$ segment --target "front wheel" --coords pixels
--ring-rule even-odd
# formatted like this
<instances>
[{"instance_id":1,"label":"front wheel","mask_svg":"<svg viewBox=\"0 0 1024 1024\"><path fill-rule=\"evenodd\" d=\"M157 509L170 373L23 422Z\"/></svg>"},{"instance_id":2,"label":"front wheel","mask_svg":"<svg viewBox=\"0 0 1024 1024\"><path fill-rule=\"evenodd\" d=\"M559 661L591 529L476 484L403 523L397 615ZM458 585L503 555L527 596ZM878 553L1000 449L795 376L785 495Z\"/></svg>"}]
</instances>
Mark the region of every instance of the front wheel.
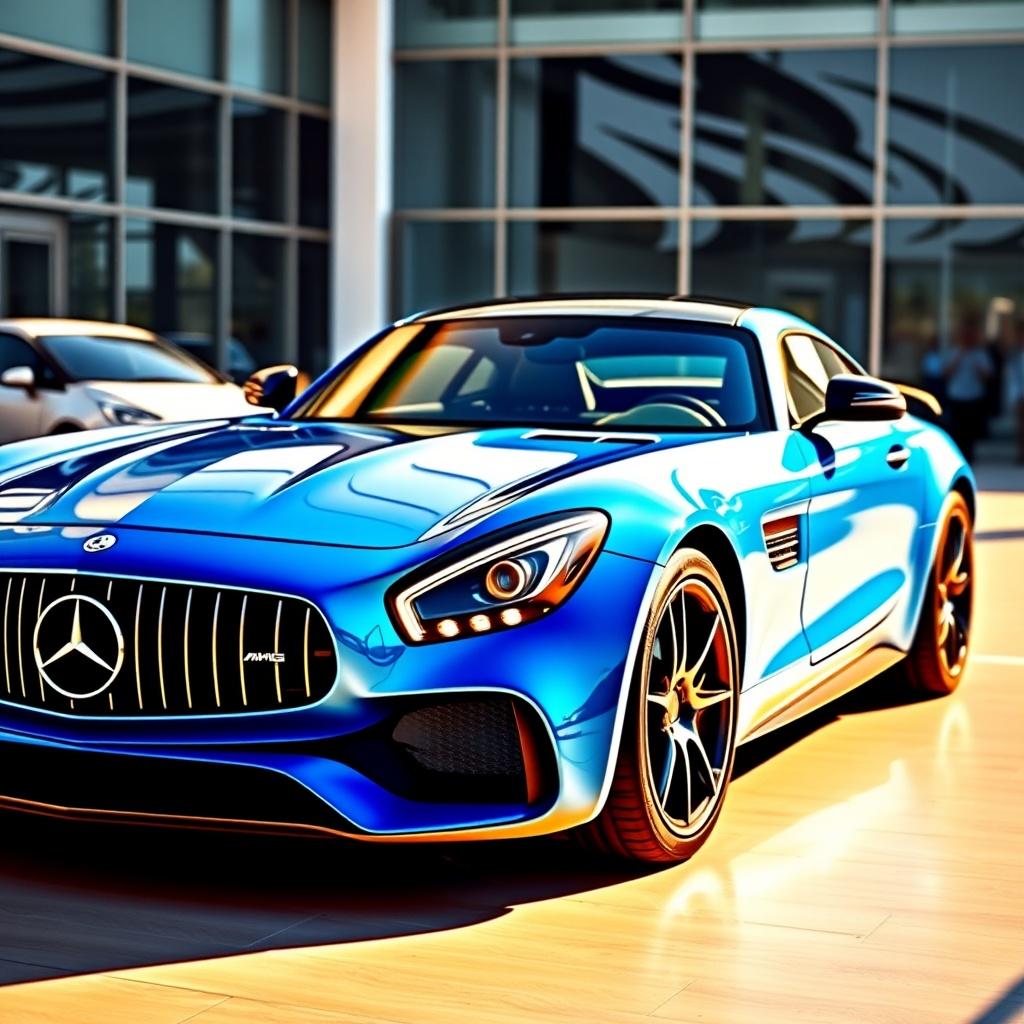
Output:
<instances>
[{"instance_id":1,"label":"front wheel","mask_svg":"<svg viewBox=\"0 0 1024 1024\"><path fill-rule=\"evenodd\" d=\"M939 527L939 539L914 642L907 659L905 672L908 683L914 690L940 695L952 693L961 682L968 657L973 601L973 524L968 506L962 495L954 491L946 499Z\"/></svg>"},{"instance_id":2,"label":"front wheel","mask_svg":"<svg viewBox=\"0 0 1024 1024\"><path fill-rule=\"evenodd\" d=\"M717 820L732 770L735 742L738 683L738 656L734 619L722 579L708 558L694 550L681 550L669 562L652 604L636 668L611 790L601 815L582 832L586 842L601 850L648 863L687 860L703 845Z\"/></svg>"}]
</instances>

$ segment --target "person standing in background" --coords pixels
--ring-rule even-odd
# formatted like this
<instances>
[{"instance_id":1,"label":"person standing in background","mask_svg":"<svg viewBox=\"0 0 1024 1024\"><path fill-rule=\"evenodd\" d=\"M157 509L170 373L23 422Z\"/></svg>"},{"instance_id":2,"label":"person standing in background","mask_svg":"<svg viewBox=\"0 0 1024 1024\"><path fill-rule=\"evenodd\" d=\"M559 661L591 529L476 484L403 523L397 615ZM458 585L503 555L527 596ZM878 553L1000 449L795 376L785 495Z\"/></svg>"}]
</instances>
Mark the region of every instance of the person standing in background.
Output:
<instances>
[{"instance_id":1,"label":"person standing in background","mask_svg":"<svg viewBox=\"0 0 1024 1024\"><path fill-rule=\"evenodd\" d=\"M946 400L945 371L945 356L941 349L938 336L932 334L922 360L920 370L922 388L934 396L941 404L945 404Z\"/></svg>"},{"instance_id":2,"label":"person standing in background","mask_svg":"<svg viewBox=\"0 0 1024 1024\"><path fill-rule=\"evenodd\" d=\"M1012 348L1012 338L1013 322L1011 317L1005 314L996 314L994 333L986 339L984 347L988 353L993 371L987 380L984 434L990 436L993 422L999 419L1004 410L1005 391L1004 382L1005 361Z\"/></svg>"},{"instance_id":3,"label":"person standing in background","mask_svg":"<svg viewBox=\"0 0 1024 1024\"><path fill-rule=\"evenodd\" d=\"M987 402L988 384L994 373L991 357L982 343L980 320L976 314L968 314L962 320L955 347L947 358L945 369L946 386L951 422L952 435L968 462L973 462L975 444L984 434L987 418Z\"/></svg>"},{"instance_id":4,"label":"person standing in background","mask_svg":"<svg viewBox=\"0 0 1024 1024\"><path fill-rule=\"evenodd\" d=\"M1018 463L1024 463L1024 316L1016 319L1013 341L1005 356L1006 401L1009 412L1013 415L1016 435L1016 459Z\"/></svg>"}]
</instances>

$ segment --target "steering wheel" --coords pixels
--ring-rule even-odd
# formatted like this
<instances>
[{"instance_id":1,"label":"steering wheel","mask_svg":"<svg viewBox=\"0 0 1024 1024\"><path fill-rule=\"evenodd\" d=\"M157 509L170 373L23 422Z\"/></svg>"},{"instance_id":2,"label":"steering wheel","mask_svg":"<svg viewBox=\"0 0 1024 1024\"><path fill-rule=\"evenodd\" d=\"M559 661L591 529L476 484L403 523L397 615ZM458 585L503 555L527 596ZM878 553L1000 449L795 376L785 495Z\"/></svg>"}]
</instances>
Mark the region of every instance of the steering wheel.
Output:
<instances>
[{"instance_id":1,"label":"steering wheel","mask_svg":"<svg viewBox=\"0 0 1024 1024\"><path fill-rule=\"evenodd\" d=\"M667 421L666 425L695 425L708 427L717 426L723 427L727 425L723 417L709 404L692 396L673 393L663 393L652 397L643 403L621 413L614 413L601 418L595 425L605 425L613 423L648 422ZM683 413L685 419L680 423L678 413Z\"/></svg>"},{"instance_id":2,"label":"steering wheel","mask_svg":"<svg viewBox=\"0 0 1024 1024\"><path fill-rule=\"evenodd\" d=\"M662 393L647 400L647 403L666 403L680 405L690 410L697 412L709 420L708 425L727 427L726 421L716 409L705 401L689 395L673 393Z\"/></svg>"}]
</instances>

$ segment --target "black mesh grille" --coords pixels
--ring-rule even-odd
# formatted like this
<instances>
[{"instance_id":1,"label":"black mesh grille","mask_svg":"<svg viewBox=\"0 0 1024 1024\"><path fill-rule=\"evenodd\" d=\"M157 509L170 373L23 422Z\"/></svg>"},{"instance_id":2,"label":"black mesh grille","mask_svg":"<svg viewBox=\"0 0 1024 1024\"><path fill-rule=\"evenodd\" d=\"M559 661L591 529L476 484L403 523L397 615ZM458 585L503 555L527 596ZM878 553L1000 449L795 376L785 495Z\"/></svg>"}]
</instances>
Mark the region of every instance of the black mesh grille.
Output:
<instances>
[{"instance_id":1,"label":"black mesh grille","mask_svg":"<svg viewBox=\"0 0 1024 1024\"><path fill-rule=\"evenodd\" d=\"M524 770L522 748L514 711L510 699L491 699L476 701L464 701L423 707L406 714L398 722L393 733L394 740L403 746L414 760L428 771L461 776L506 776L521 777Z\"/></svg>"},{"instance_id":2,"label":"black mesh grille","mask_svg":"<svg viewBox=\"0 0 1024 1024\"><path fill-rule=\"evenodd\" d=\"M113 717L220 714L286 709L312 704L327 695L338 673L335 648L328 626L317 608L298 598L188 584L60 573L0 573L2 664L0 668L0 701L84 716ZM74 640L77 614L80 639L90 652L70 650L60 657L63 646ZM122 651L118 654L117 629L122 636ZM38 623L39 658L34 654Z\"/></svg>"}]
</instances>

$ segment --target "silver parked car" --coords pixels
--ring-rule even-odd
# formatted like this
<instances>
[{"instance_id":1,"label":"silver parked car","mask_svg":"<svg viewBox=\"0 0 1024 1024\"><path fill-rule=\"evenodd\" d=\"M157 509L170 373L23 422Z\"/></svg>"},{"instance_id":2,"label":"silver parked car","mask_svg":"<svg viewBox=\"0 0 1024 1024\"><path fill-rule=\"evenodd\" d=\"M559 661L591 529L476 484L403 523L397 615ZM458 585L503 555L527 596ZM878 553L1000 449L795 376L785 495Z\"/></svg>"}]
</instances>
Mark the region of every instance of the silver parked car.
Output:
<instances>
[{"instance_id":1,"label":"silver parked car","mask_svg":"<svg viewBox=\"0 0 1024 1024\"><path fill-rule=\"evenodd\" d=\"M0 320L0 442L106 426L208 419L252 414L240 388L185 351L148 330L116 324L48 318Z\"/></svg>"}]
</instances>

